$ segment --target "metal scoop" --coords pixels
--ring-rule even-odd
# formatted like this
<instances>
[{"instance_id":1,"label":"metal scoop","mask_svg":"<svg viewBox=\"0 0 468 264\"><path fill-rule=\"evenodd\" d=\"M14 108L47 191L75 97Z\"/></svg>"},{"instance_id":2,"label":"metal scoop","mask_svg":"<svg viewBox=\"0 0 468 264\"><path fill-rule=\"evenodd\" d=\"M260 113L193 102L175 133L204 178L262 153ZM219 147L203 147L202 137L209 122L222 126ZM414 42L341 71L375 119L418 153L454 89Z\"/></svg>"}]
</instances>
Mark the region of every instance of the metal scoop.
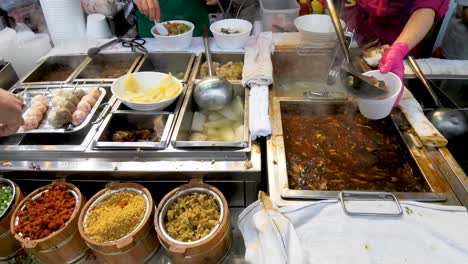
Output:
<instances>
[{"instance_id":1,"label":"metal scoop","mask_svg":"<svg viewBox=\"0 0 468 264\"><path fill-rule=\"evenodd\" d=\"M203 79L195 86L194 91L194 97L195 101L199 107L204 109L211 110L220 110L226 105L230 103L233 97L233 91L231 83L224 79L219 77L213 76L213 72L211 55L209 47L208 38L208 30L206 24L203 27L203 37L205 52L205 56L207 61L208 67L208 76Z\"/></svg>"},{"instance_id":2,"label":"metal scoop","mask_svg":"<svg viewBox=\"0 0 468 264\"><path fill-rule=\"evenodd\" d=\"M386 91L383 87L379 87L370 82L361 74L359 72L358 68L353 64L348 48L347 48L345 36L338 16L332 0L326 0L327 4L329 13L331 19L346 61L346 65L343 65L340 70L340 74L342 83L348 91L356 97L367 98L375 97L383 95Z\"/></svg>"},{"instance_id":3,"label":"metal scoop","mask_svg":"<svg viewBox=\"0 0 468 264\"><path fill-rule=\"evenodd\" d=\"M421 81L425 87L429 92L435 103L435 107L436 109L428 113L427 116L431 123L436 127L439 132L449 139L458 136L460 136L466 133L468 129L467 123L463 113L454 109L444 108L441 103L434 91L428 82L427 79L416 62L411 56L407 57L410 66L415 74Z\"/></svg>"}]
</instances>

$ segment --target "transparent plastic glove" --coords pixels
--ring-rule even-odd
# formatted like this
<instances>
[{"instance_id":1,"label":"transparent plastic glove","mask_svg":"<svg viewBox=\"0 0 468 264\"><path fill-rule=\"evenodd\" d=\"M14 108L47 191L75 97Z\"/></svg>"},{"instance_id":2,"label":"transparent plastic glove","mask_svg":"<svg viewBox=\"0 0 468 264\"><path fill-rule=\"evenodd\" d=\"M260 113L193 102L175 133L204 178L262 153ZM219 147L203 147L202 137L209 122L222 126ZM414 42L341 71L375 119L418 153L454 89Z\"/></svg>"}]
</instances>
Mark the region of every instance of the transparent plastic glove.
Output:
<instances>
[{"instance_id":1,"label":"transparent plastic glove","mask_svg":"<svg viewBox=\"0 0 468 264\"><path fill-rule=\"evenodd\" d=\"M385 73L391 72L397 75L401 80L404 85L404 72L403 60L409 51L409 48L407 44L403 42L393 43L395 44L386 49L379 63L379 67L380 72ZM395 102L394 106L397 106L403 93L404 87L403 85L400 94Z\"/></svg>"}]
</instances>

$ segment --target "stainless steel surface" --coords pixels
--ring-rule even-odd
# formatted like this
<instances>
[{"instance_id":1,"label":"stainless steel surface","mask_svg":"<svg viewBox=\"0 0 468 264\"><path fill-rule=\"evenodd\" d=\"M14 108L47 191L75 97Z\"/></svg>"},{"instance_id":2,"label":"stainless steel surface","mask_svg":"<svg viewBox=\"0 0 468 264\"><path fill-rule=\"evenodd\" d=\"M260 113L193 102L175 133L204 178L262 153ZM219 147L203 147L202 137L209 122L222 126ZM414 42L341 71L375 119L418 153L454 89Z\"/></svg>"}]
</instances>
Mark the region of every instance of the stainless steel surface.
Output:
<instances>
[{"instance_id":1,"label":"stainless steel surface","mask_svg":"<svg viewBox=\"0 0 468 264\"><path fill-rule=\"evenodd\" d=\"M283 134L280 103L299 103L310 104L312 108L315 103L318 108L321 104L330 103L330 100L326 101L318 99L305 101L301 98L274 98L272 108L272 117L274 125L272 129L272 136L275 146L274 155L274 159L277 164L276 171L269 171L273 176L278 178L278 183L280 187L280 197L287 199L337 199L339 192L335 191L296 190L290 189L286 164L287 164ZM447 200L446 193L452 191L440 172L433 167L428 165L428 159L424 150L416 147L408 137L408 132L397 129L412 158L424 177L432 192L425 193L403 192L395 192L394 194L400 199L405 199L423 201L442 201ZM397 116L394 112L391 116L396 128L400 127L405 124L401 117ZM345 101L336 100L336 103L345 103Z\"/></svg>"},{"instance_id":2,"label":"stainless steel surface","mask_svg":"<svg viewBox=\"0 0 468 264\"><path fill-rule=\"evenodd\" d=\"M352 63L350 53L347 46L346 41L345 35L337 12L335 8L334 4L332 0L328 0L326 1L328 8L329 14L331 19L341 47L347 64L348 64Z\"/></svg>"},{"instance_id":3,"label":"stainless steel surface","mask_svg":"<svg viewBox=\"0 0 468 264\"><path fill-rule=\"evenodd\" d=\"M244 100L244 117L243 121L244 127L244 135L242 141L190 141L189 139L191 132L191 128L193 113L199 109L192 98L192 87L189 88L178 119L172 137L172 145L176 148L209 148L207 149L227 147L248 149L250 146L250 136L248 127L249 113L249 108L248 89L239 84L233 85L234 96L241 96Z\"/></svg>"},{"instance_id":4,"label":"stainless steel surface","mask_svg":"<svg viewBox=\"0 0 468 264\"><path fill-rule=\"evenodd\" d=\"M175 114L168 112L150 112L128 111L115 111L108 116L99 129L93 142L93 149L165 149L169 141L169 135ZM154 129L154 135L160 137L160 141L154 142L149 140L145 141L129 142L114 142L111 140L113 132L118 131L139 130L142 129Z\"/></svg>"},{"instance_id":5,"label":"stainless steel surface","mask_svg":"<svg viewBox=\"0 0 468 264\"><path fill-rule=\"evenodd\" d=\"M191 70L195 60L196 55L192 53L180 52L156 52L150 53L144 57L135 69L135 72L144 71L153 71L167 73L171 73L175 77L179 79L184 83L188 82L190 76Z\"/></svg>"},{"instance_id":6,"label":"stainless steel surface","mask_svg":"<svg viewBox=\"0 0 468 264\"><path fill-rule=\"evenodd\" d=\"M11 208L10 207L14 200L15 200L16 194L16 187L14 183L10 180L5 178L0 177L0 187L5 186L3 185L10 186L12 189L12 195L9 200L10 201L7 201L5 210L1 213L0 214L0 219L2 219L4 215L5 215L9 212Z\"/></svg>"},{"instance_id":7,"label":"stainless steel surface","mask_svg":"<svg viewBox=\"0 0 468 264\"><path fill-rule=\"evenodd\" d=\"M93 82L97 83L102 82L112 82L121 76L129 73L133 72L138 65L140 61L144 55L140 53L107 53L103 54L97 54L91 59L87 60L85 64L74 76L77 76L71 81L76 82L85 82L89 83ZM110 67L110 69L106 69L106 67ZM110 76L115 75L117 76Z\"/></svg>"},{"instance_id":8,"label":"stainless steel surface","mask_svg":"<svg viewBox=\"0 0 468 264\"><path fill-rule=\"evenodd\" d=\"M11 63L7 63L4 65L0 65L0 88L7 90L9 89L19 80L17 75L13 68Z\"/></svg>"},{"instance_id":9,"label":"stainless steel surface","mask_svg":"<svg viewBox=\"0 0 468 264\"><path fill-rule=\"evenodd\" d=\"M49 134L60 133L71 133L76 132L86 127L93 118L96 112L106 95L106 90L103 88L99 88L100 96L84 121L80 125L76 126L70 124L62 128L55 128L47 121L48 112L51 111L52 107L53 92L59 90L72 91L75 89L74 86L63 86L65 87L47 88L41 88L29 89L23 93L24 103L24 107L23 118L26 116L31 106L31 101L34 96L39 95L45 95L48 99L48 109L44 116L44 117L37 129L27 130L20 128L16 134L32 134L45 133ZM81 86L76 89L82 89L86 91L91 88L95 88L95 86ZM19 93L23 91L22 89L15 89L12 93Z\"/></svg>"},{"instance_id":10,"label":"stainless steel surface","mask_svg":"<svg viewBox=\"0 0 468 264\"><path fill-rule=\"evenodd\" d=\"M202 187L192 187L176 192L173 196L169 198L163 206L161 210L158 214L159 223L161 224L160 229L164 237L174 243L182 245L191 245L205 241L219 229L220 225L224 218L224 206L220 196L212 190ZM166 223L165 218L170 205L175 202L176 199L194 192L198 193L202 193L210 195L214 197L218 206L220 212L219 221L206 236L198 240L194 241L187 242L179 241L173 238L168 234L164 224L161 223Z\"/></svg>"},{"instance_id":11,"label":"stainless steel surface","mask_svg":"<svg viewBox=\"0 0 468 264\"><path fill-rule=\"evenodd\" d=\"M356 216L403 216L403 211L397 197L394 194L385 192L373 192L351 191L341 191L339 195L339 199L341 203L343 209L346 214L351 216L355 215ZM381 212L376 208L372 208L376 211L363 211L365 210L353 211L348 209L346 203L348 201L393 201L396 205L396 212Z\"/></svg>"},{"instance_id":12,"label":"stainless steel surface","mask_svg":"<svg viewBox=\"0 0 468 264\"><path fill-rule=\"evenodd\" d=\"M24 85L45 85L58 84L69 83L72 79L77 73L89 60L85 55L63 55L59 56L51 56L46 59L35 68L27 75L20 81ZM47 80L44 81L44 77L47 73L52 72L56 69L53 67L60 67L60 65L64 65L73 69L69 75L65 79Z\"/></svg>"},{"instance_id":13,"label":"stainless steel surface","mask_svg":"<svg viewBox=\"0 0 468 264\"><path fill-rule=\"evenodd\" d=\"M206 26L204 26L204 34L203 39L205 50L205 55L207 59L208 71L208 77L206 77L198 83L195 86L193 94L196 104L201 108L209 110L220 110L232 101L233 96L233 92L232 85L228 81L223 78L214 75L210 49L209 48L208 38L208 34Z\"/></svg>"},{"instance_id":14,"label":"stainless steel surface","mask_svg":"<svg viewBox=\"0 0 468 264\"><path fill-rule=\"evenodd\" d=\"M98 47L95 47L88 49L87 56L88 54L88 57L92 58L102 50L111 46L121 41L120 40L119 38L118 38L116 38Z\"/></svg>"},{"instance_id":15,"label":"stainless steel surface","mask_svg":"<svg viewBox=\"0 0 468 264\"><path fill-rule=\"evenodd\" d=\"M443 107L440 101L431 86L428 82L415 60L410 55L407 57L410 67L412 68L416 75L422 82L434 100L436 109L428 113L427 116L431 122L437 129L440 132L449 139L458 136L465 134L468 130L468 126L464 116L462 113L456 110Z\"/></svg>"}]
</instances>

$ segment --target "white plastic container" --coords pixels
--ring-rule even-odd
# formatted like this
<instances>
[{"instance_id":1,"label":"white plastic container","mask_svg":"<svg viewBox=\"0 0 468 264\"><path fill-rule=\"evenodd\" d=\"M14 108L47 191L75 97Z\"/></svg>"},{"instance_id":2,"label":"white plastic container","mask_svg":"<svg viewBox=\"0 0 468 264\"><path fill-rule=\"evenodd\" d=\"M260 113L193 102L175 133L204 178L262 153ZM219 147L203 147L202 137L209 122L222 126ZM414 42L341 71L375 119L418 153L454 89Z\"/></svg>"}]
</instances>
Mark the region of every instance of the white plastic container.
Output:
<instances>
[{"instance_id":1,"label":"white plastic container","mask_svg":"<svg viewBox=\"0 0 468 264\"><path fill-rule=\"evenodd\" d=\"M298 16L300 7L296 0L259 0L260 4L261 14L263 25L263 31L286 32L295 31L294 21Z\"/></svg>"},{"instance_id":2,"label":"white plastic container","mask_svg":"<svg viewBox=\"0 0 468 264\"><path fill-rule=\"evenodd\" d=\"M221 49L236 49L243 48L246 43L249 39L250 33L252 29L252 24L248 21L240 19L224 19L214 23L210 26L210 30L214 36L215 42ZM240 31L239 33L227 34L221 32L222 28L227 29L235 29Z\"/></svg>"},{"instance_id":3,"label":"white plastic container","mask_svg":"<svg viewBox=\"0 0 468 264\"><path fill-rule=\"evenodd\" d=\"M380 72L379 70L374 70L363 73L363 75L375 77L377 80L384 81L389 92L383 98L369 99L358 98L357 102L360 113L367 118L370 119L376 120L384 118L390 114L392 110L394 104L402 88L402 83L399 77L393 73L390 72L385 74Z\"/></svg>"},{"instance_id":4,"label":"white plastic container","mask_svg":"<svg viewBox=\"0 0 468 264\"><path fill-rule=\"evenodd\" d=\"M326 15L316 14L306 15L298 17L294 20L294 24L299 32L306 38L308 39L327 40L332 41L337 39L334 27L332 22L330 16ZM346 25L344 21L340 19L340 23L344 31Z\"/></svg>"},{"instance_id":5,"label":"white plastic container","mask_svg":"<svg viewBox=\"0 0 468 264\"><path fill-rule=\"evenodd\" d=\"M99 39L110 38L112 35L108 24L105 16L101 14L91 14L87 16L86 34L89 40L90 39Z\"/></svg>"},{"instance_id":6,"label":"white plastic container","mask_svg":"<svg viewBox=\"0 0 468 264\"><path fill-rule=\"evenodd\" d=\"M119 100L130 108L136 110L144 111L157 110L162 110L170 105L179 97L182 92L184 87L181 82L177 78L173 77L173 79L179 83L180 87L179 93L173 97L169 99L158 102L153 103L133 102L129 101L124 98L124 81L127 75L123 75L112 83L111 88L112 94L116 96ZM143 92L150 87L154 88L159 84L160 80L169 75L168 74L159 72L137 72L132 74L134 77L140 84L143 87L141 92Z\"/></svg>"},{"instance_id":7,"label":"white plastic container","mask_svg":"<svg viewBox=\"0 0 468 264\"><path fill-rule=\"evenodd\" d=\"M171 21L162 22L165 24L168 22L173 23L182 23L190 26L191 28L189 31L182 34L170 36L162 36L155 33L154 31L156 27L154 26L152 27L151 32L156 40L157 40L160 47L166 50L182 50L188 48L191 44L194 29L194 25L191 22L182 20L173 20Z\"/></svg>"}]
</instances>

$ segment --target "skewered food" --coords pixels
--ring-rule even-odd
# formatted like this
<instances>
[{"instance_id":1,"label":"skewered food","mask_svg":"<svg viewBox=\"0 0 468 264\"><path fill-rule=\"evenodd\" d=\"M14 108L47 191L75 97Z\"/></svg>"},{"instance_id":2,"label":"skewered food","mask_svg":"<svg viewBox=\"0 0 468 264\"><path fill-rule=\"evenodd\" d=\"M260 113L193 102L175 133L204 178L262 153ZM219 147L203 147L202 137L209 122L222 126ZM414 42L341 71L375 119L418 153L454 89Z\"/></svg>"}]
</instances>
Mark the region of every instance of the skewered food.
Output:
<instances>
[{"instance_id":1,"label":"skewered food","mask_svg":"<svg viewBox=\"0 0 468 264\"><path fill-rule=\"evenodd\" d=\"M67 108L63 107L58 107L60 108L54 108L49 114L48 118L48 122L55 128L60 128L64 126L66 124L71 122L72 120L72 114Z\"/></svg>"},{"instance_id":2,"label":"skewered food","mask_svg":"<svg viewBox=\"0 0 468 264\"><path fill-rule=\"evenodd\" d=\"M44 118L44 115L47 110L48 100L44 95L36 95L36 96L32 98L32 101L31 106L26 115L24 119L24 123L22 126L23 129L26 130L36 129Z\"/></svg>"},{"instance_id":3,"label":"skewered food","mask_svg":"<svg viewBox=\"0 0 468 264\"><path fill-rule=\"evenodd\" d=\"M82 97L86 95L86 91L85 91L81 89L77 89L73 91L73 94L80 99L82 99Z\"/></svg>"},{"instance_id":4,"label":"skewered food","mask_svg":"<svg viewBox=\"0 0 468 264\"><path fill-rule=\"evenodd\" d=\"M64 107L65 108L72 112L76 110L76 107L74 103L66 98L66 97L61 96L57 96L53 98L52 102L52 106L56 108Z\"/></svg>"},{"instance_id":5,"label":"skewered food","mask_svg":"<svg viewBox=\"0 0 468 264\"><path fill-rule=\"evenodd\" d=\"M81 99L72 115L72 119L71 121L73 125L77 126L84 122L93 107L96 103L96 101L99 97L100 95L100 91L96 88L92 88L88 90L88 92Z\"/></svg>"}]
</instances>

